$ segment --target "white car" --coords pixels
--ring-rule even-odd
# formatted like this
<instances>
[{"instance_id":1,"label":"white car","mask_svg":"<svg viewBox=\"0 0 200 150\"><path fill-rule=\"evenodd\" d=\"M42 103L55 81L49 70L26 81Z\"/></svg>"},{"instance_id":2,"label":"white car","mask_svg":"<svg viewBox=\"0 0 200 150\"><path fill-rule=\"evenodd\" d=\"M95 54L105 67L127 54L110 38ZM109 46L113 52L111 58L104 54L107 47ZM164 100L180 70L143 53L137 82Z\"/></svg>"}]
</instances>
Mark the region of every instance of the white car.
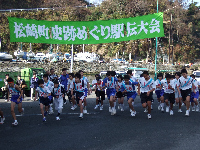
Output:
<instances>
[{"instance_id":1,"label":"white car","mask_svg":"<svg viewBox=\"0 0 200 150\"><path fill-rule=\"evenodd\" d=\"M200 81L200 71L193 71L193 75L194 74L197 81Z\"/></svg>"}]
</instances>

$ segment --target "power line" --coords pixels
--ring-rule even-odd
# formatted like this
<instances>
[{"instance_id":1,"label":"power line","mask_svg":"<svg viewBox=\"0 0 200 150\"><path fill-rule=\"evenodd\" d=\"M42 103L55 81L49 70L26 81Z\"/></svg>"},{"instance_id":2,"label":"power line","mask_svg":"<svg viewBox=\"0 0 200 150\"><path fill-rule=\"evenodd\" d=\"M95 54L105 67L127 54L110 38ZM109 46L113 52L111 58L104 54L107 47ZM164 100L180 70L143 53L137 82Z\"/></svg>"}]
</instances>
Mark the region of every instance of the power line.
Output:
<instances>
[{"instance_id":1,"label":"power line","mask_svg":"<svg viewBox=\"0 0 200 150\"><path fill-rule=\"evenodd\" d=\"M31 11L46 10L53 10L64 9L68 7L56 7L54 8L36 8L22 9L0 9L0 12L5 12L20 11ZM95 7L94 5L86 5L82 6L73 6L76 8L82 8Z\"/></svg>"}]
</instances>

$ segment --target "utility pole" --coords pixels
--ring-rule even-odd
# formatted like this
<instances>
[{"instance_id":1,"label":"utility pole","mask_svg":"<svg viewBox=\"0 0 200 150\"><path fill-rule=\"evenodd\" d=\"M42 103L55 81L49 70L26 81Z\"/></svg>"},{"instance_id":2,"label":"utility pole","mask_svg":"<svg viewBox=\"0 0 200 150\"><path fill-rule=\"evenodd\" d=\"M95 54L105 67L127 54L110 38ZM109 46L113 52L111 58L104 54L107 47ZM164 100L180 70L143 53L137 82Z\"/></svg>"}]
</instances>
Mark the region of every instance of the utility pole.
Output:
<instances>
[{"instance_id":1,"label":"utility pole","mask_svg":"<svg viewBox=\"0 0 200 150\"><path fill-rule=\"evenodd\" d=\"M155 81L157 77L157 50L158 46L157 41L158 38L156 36L156 48L155 61L155 79L154 77ZM158 12L158 0L157 1L157 14Z\"/></svg>"},{"instance_id":2,"label":"utility pole","mask_svg":"<svg viewBox=\"0 0 200 150\"><path fill-rule=\"evenodd\" d=\"M171 44L171 33L172 19L172 13L171 15L170 23L169 36L169 52L168 59L168 63L170 63L170 54L171 46L170 48ZM172 61L172 63L173 63L173 62Z\"/></svg>"},{"instance_id":3,"label":"utility pole","mask_svg":"<svg viewBox=\"0 0 200 150\"><path fill-rule=\"evenodd\" d=\"M172 29L171 30L171 34L172 38L171 37L172 43L171 41L172 45L171 44L172 47L172 64L174 64L174 57L173 59L174 55L173 44L173 33ZM171 22L170 25L171 23L171 28L172 28L172 13L171 16Z\"/></svg>"}]
</instances>

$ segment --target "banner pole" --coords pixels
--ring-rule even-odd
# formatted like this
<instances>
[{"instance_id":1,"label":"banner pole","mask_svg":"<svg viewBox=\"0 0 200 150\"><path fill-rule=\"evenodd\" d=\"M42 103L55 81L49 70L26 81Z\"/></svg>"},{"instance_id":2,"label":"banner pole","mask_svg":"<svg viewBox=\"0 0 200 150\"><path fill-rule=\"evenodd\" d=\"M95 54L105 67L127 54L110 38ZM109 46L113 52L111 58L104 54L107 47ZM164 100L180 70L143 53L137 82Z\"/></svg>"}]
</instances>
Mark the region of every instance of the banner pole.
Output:
<instances>
[{"instance_id":1,"label":"banner pole","mask_svg":"<svg viewBox=\"0 0 200 150\"><path fill-rule=\"evenodd\" d=\"M73 45L72 43L71 50L71 64L70 71L72 74L73 69L72 71L73 67Z\"/></svg>"},{"instance_id":2,"label":"banner pole","mask_svg":"<svg viewBox=\"0 0 200 150\"><path fill-rule=\"evenodd\" d=\"M156 36L156 48L155 61L155 79L154 77L155 81L157 77L157 50L158 46L157 41L158 43L157 38ZM158 0L157 1L157 14L158 12Z\"/></svg>"}]
</instances>

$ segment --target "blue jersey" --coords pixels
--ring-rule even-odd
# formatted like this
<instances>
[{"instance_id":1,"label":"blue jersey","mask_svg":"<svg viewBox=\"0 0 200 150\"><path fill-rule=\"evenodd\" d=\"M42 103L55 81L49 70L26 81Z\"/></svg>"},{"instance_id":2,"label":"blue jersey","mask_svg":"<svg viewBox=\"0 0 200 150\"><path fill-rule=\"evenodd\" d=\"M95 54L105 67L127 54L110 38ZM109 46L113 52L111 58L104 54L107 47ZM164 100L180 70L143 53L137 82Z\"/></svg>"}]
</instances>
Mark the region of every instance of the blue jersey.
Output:
<instances>
[{"instance_id":1,"label":"blue jersey","mask_svg":"<svg viewBox=\"0 0 200 150\"><path fill-rule=\"evenodd\" d=\"M103 85L104 87L106 82L108 78L108 77L106 77L103 81Z\"/></svg>"},{"instance_id":2,"label":"blue jersey","mask_svg":"<svg viewBox=\"0 0 200 150\"><path fill-rule=\"evenodd\" d=\"M66 91L67 89L69 76L68 74L64 75L61 75L59 79L60 83L63 85L64 85Z\"/></svg>"}]
</instances>

